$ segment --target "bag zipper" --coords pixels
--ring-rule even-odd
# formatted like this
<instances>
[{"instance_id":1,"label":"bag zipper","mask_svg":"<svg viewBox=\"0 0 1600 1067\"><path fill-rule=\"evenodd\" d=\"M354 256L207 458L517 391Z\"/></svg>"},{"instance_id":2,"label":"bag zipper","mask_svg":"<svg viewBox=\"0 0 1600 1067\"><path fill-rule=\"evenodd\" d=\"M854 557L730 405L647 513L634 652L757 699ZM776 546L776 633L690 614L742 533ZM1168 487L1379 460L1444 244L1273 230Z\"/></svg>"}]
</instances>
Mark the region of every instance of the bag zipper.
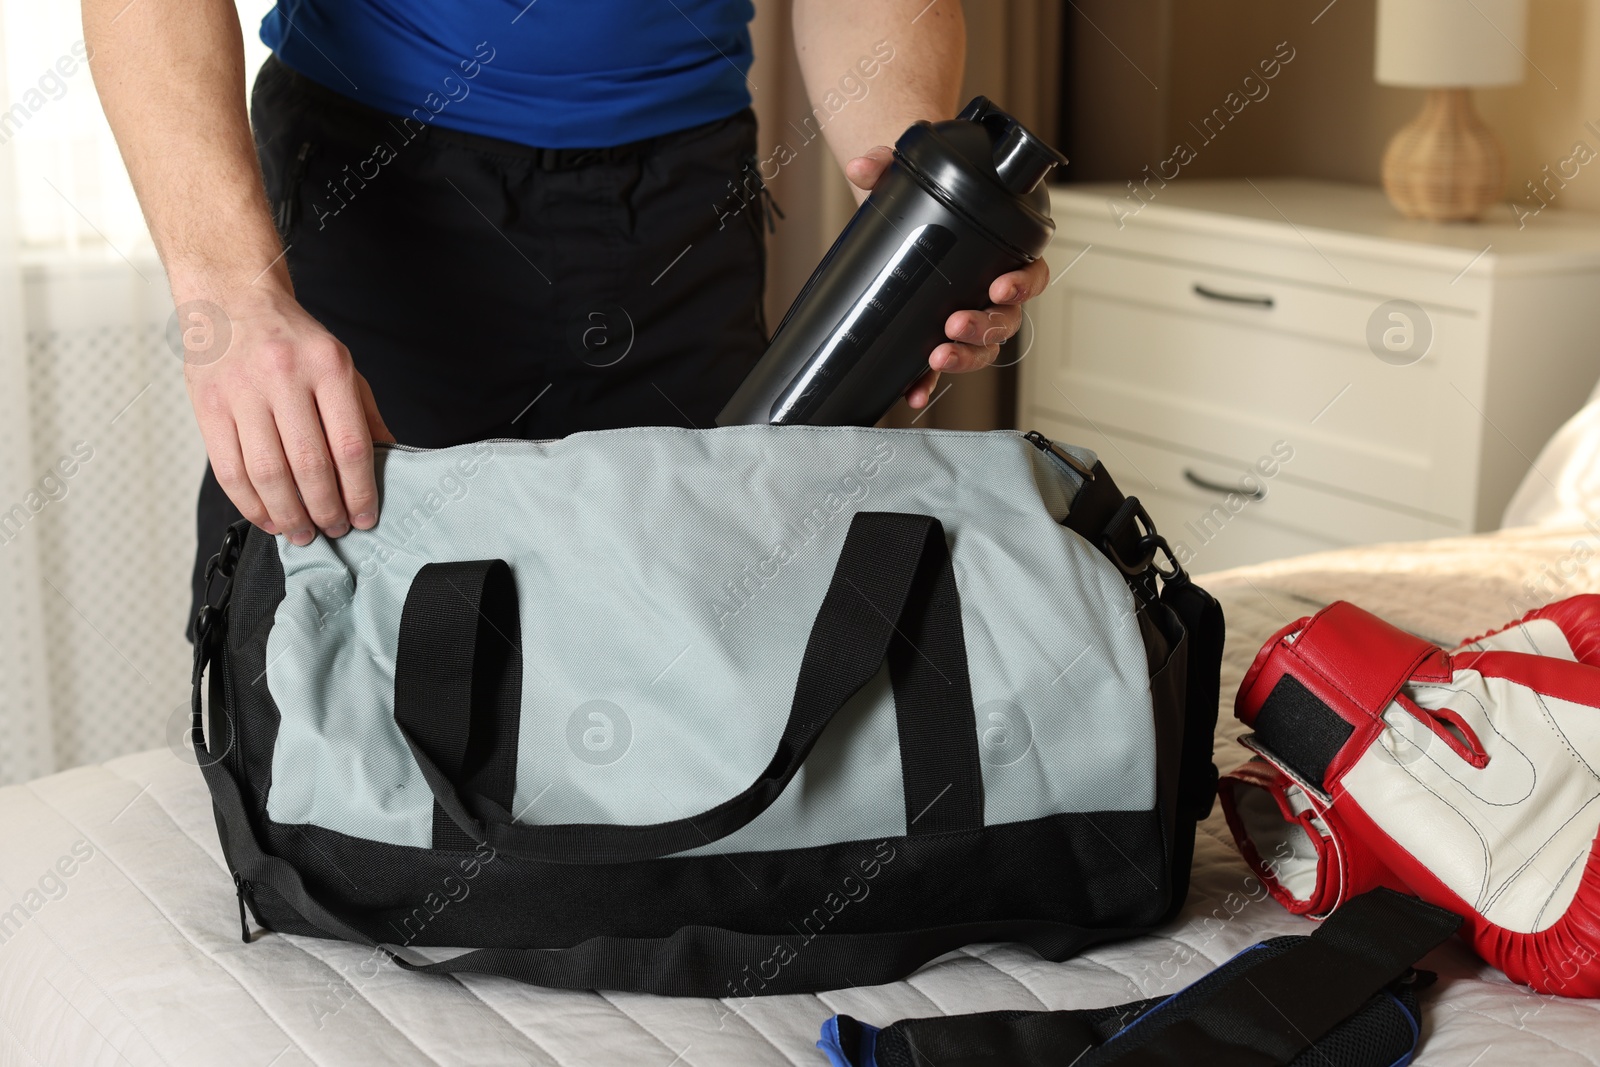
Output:
<instances>
[{"instance_id":1,"label":"bag zipper","mask_svg":"<svg viewBox=\"0 0 1600 1067\"><path fill-rule=\"evenodd\" d=\"M406 453L423 454L447 450L444 448L435 448L411 445L395 442L374 442L375 448ZM526 445L555 443L563 438L537 439L513 438L493 438L470 442L474 444L509 444Z\"/></svg>"},{"instance_id":2,"label":"bag zipper","mask_svg":"<svg viewBox=\"0 0 1600 1067\"><path fill-rule=\"evenodd\" d=\"M1001 430L996 432L1016 435L1058 461L1079 477L1085 485L1096 478L1095 473L1079 459L1037 431ZM540 445L557 443L565 438L526 439L520 438L493 438L474 443L497 445ZM968 431L930 431L913 428L873 427L851 427L855 429L880 434L908 434L936 432L969 433ZM420 454L444 450L387 442L375 442L376 447L400 452ZM611 430L587 431L594 433L634 432L637 427L625 427Z\"/></svg>"},{"instance_id":3,"label":"bag zipper","mask_svg":"<svg viewBox=\"0 0 1600 1067\"><path fill-rule=\"evenodd\" d=\"M1020 437L1060 459L1085 478L1093 479L1093 473L1078 460L1036 431L1025 432L1011 429L991 431L948 431L895 427L840 427L873 434L896 435L940 433L980 436L990 433L1002 433ZM500 437L468 442L472 444L542 445L558 443L568 439L563 437L534 439ZM448 450L444 448L423 447L396 442L373 442L376 448L408 453L422 454ZM637 432L651 427L619 427L605 430L581 431L590 435ZM677 432L710 432L723 429L748 429L751 427L713 427L689 429L678 427L670 427Z\"/></svg>"},{"instance_id":4,"label":"bag zipper","mask_svg":"<svg viewBox=\"0 0 1600 1067\"><path fill-rule=\"evenodd\" d=\"M1085 465L1078 459L1036 430L1029 430L1022 437L1041 451L1053 456L1065 464L1088 481L1096 479L1093 470Z\"/></svg>"}]
</instances>

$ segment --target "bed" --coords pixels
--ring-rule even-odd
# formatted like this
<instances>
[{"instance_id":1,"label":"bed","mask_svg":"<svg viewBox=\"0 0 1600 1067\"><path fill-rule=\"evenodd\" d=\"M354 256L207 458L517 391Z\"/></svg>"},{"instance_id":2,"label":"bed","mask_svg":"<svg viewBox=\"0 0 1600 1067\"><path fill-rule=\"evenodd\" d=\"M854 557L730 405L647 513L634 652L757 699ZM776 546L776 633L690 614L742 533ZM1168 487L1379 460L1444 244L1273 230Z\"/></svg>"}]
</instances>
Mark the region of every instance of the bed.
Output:
<instances>
[{"instance_id":1,"label":"bed","mask_svg":"<svg viewBox=\"0 0 1600 1067\"><path fill-rule=\"evenodd\" d=\"M1179 920L1150 937L1101 947L1065 963L1047 963L1014 946L976 946L941 959L899 984L819 995L720 1001L536 989L493 978L432 979L369 966L370 949L272 933L242 945L234 896L218 847L208 796L196 767L164 749L85 767L0 790L0 1064L275 1067L396 1064L708 1067L824 1064L814 1047L821 1021L837 1011L880 1023L908 1016L988 1010L1103 1006L1175 990L1260 938L1311 929L1261 896L1215 812L1200 828L1191 893ZM1515 529L1471 538L1333 552L1215 574L1205 583L1224 603L1229 629L1223 676L1224 710L1216 741L1218 765L1229 768L1242 760L1228 703L1252 655L1272 631L1334 599L1348 598L1446 645L1563 595L1600 588L1600 532L1575 526ZM1441 980L1424 996L1428 1014L1419 1064L1600 1063L1600 1003L1542 997L1508 983L1453 941L1427 959Z\"/></svg>"}]
</instances>

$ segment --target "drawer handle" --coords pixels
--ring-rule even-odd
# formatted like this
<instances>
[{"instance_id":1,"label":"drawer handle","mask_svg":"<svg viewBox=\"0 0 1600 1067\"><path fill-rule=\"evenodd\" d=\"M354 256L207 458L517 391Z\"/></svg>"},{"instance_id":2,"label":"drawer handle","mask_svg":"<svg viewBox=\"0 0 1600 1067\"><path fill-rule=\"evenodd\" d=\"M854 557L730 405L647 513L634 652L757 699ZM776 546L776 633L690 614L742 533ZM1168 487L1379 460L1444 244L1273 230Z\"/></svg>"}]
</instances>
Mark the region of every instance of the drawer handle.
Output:
<instances>
[{"instance_id":1,"label":"drawer handle","mask_svg":"<svg viewBox=\"0 0 1600 1067\"><path fill-rule=\"evenodd\" d=\"M1221 494L1238 494L1256 501L1264 500L1267 496L1263 488L1248 490L1240 486L1230 486L1209 481L1194 473L1191 469L1185 468L1182 473L1186 481L1199 488Z\"/></svg>"},{"instance_id":2,"label":"drawer handle","mask_svg":"<svg viewBox=\"0 0 1600 1067\"><path fill-rule=\"evenodd\" d=\"M1210 300L1230 303L1252 305L1270 309L1274 306L1274 298L1269 295L1256 295L1229 293L1214 290L1195 282L1192 289L1196 294Z\"/></svg>"}]
</instances>

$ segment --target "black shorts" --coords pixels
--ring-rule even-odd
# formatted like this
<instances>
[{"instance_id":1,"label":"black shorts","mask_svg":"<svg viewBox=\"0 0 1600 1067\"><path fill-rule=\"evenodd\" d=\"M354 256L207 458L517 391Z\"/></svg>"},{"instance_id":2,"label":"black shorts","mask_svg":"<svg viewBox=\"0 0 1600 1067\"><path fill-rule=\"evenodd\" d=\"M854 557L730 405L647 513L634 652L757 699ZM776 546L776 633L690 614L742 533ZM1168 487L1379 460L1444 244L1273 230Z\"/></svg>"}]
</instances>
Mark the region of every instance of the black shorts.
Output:
<instances>
[{"instance_id":1,"label":"black shorts","mask_svg":"<svg viewBox=\"0 0 1600 1067\"><path fill-rule=\"evenodd\" d=\"M273 58L264 65L254 84L250 112L267 190L299 302L349 348L390 430L401 443L436 448L487 438L556 438L581 430L637 425L707 426L765 348L763 204L751 193L756 121L749 109L710 124L605 151L553 152L422 124L367 108L297 74ZM195 609L199 604L203 563L217 550L226 526L240 517L208 468L199 493Z\"/></svg>"}]
</instances>

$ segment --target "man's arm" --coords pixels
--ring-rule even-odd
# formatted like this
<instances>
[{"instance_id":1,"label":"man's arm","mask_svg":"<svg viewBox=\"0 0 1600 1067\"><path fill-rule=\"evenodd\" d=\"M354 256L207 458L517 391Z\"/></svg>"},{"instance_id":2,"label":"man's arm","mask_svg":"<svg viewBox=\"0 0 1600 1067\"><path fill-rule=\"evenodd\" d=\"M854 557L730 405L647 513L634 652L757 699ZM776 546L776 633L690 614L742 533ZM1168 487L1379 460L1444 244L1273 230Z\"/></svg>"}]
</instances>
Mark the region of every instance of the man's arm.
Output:
<instances>
[{"instance_id":1,"label":"man's arm","mask_svg":"<svg viewBox=\"0 0 1600 1067\"><path fill-rule=\"evenodd\" d=\"M840 165L849 173L851 162L880 146L891 145L914 121L951 119L958 109L966 46L965 24L959 0L828 0L794 0L793 27L799 63L812 105L828 118L823 132ZM869 79L857 65L864 59L876 73ZM855 84L866 87L864 96L850 90ZM893 55L888 62L874 62L886 54ZM825 98L834 92L833 111ZM858 186L857 202L866 195Z\"/></svg>"},{"instance_id":2,"label":"man's arm","mask_svg":"<svg viewBox=\"0 0 1600 1067\"><path fill-rule=\"evenodd\" d=\"M889 147L915 121L953 119L957 109L965 59L965 23L958 0L794 0L793 25L798 58L812 106L830 117L822 131L861 201L891 162ZM1000 344L1020 327L1022 303L1048 286L1049 268L1042 258L1026 268L999 276L989 287L990 308L953 313L945 324L948 341L929 354L930 371L906 393L911 408L926 406L941 371L956 373L981 369L994 361ZM865 79L856 64L872 56L880 41L893 48L892 60L879 66L875 78ZM841 80L867 85L866 93L834 110L827 106L829 93L842 93Z\"/></svg>"},{"instance_id":3,"label":"man's arm","mask_svg":"<svg viewBox=\"0 0 1600 1067\"><path fill-rule=\"evenodd\" d=\"M176 304L206 300L224 310L232 339L224 354L187 352L184 377L217 480L246 518L270 533L284 533L297 544L308 543L319 529L331 536L375 524L379 502L373 474L372 440L389 438L364 379L357 373L346 349L297 304L269 211L245 109L242 34L232 0L83 0L83 18L95 84L166 270Z\"/></svg>"}]
</instances>

